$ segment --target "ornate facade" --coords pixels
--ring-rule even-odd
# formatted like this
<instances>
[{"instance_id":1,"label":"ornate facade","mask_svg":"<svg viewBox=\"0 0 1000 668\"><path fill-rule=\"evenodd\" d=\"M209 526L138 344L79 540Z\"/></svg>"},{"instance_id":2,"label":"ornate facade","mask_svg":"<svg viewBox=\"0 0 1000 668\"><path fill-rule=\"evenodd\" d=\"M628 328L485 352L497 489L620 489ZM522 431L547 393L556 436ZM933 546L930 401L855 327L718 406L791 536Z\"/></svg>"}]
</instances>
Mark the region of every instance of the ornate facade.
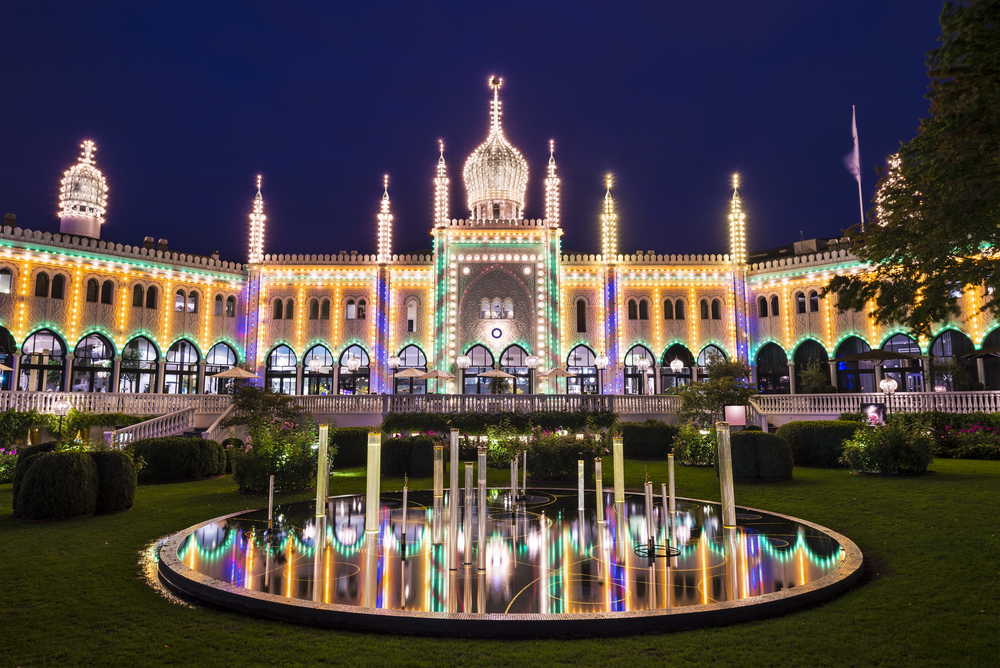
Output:
<instances>
[{"instance_id":1,"label":"ornate facade","mask_svg":"<svg viewBox=\"0 0 1000 668\"><path fill-rule=\"evenodd\" d=\"M442 146L434 177L433 250L428 254L394 254L388 179L374 223L374 254L266 255L265 207L259 178L250 216L248 264L173 252L165 240L136 247L99 240L107 203L107 187L94 159L94 143L85 141L80 162L64 175L60 198L60 233L22 230L9 213L0 234L0 360L13 370L2 373L2 389L143 392L218 392L222 387L210 375L235 365L247 366L278 391L305 394L353 393L490 392L489 369L507 370L517 393L546 392L650 394L704 378L705 361L712 353L749 360L762 393L794 393L801 389L801 367L818 361L840 392L876 391L881 375L894 377L900 391L927 391L954 381L933 371L935 361L959 360L972 380L995 390L1000 384L1000 361L966 362L957 355L1000 343L996 317L979 311L986 293L979 287L962 293L962 315L938 326L932 339L916 341L898 328L876 325L862 312L838 313L832 297L820 298L824 284L838 273L865 271L844 240L811 240L756 254L747 252L745 219L735 177L730 216L729 255L621 254L617 239L618 220L609 180L601 221L600 255L567 254L561 249L560 184L553 151L543 181L545 218L524 218L529 165L503 134L498 80L492 80L488 137L467 159L463 171L468 217L450 219L450 180ZM925 362L888 363L880 370L864 363L828 363L833 357L880 347L930 357ZM410 369L450 373L455 379L421 379ZM574 376L542 380L541 372L562 368Z\"/></svg>"}]
</instances>

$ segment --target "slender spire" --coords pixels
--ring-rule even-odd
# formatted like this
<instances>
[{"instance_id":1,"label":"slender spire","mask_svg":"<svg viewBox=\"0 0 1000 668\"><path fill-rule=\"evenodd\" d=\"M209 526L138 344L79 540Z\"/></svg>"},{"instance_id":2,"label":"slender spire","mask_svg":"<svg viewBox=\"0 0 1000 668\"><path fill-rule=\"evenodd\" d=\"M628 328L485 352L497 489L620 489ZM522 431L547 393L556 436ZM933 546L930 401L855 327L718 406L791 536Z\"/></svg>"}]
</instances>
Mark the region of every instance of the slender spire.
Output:
<instances>
[{"instance_id":1,"label":"slender spire","mask_svg":"<svg viewBox=\"0 0 1000 668\"><path fill-rule=\"evenodd\" d=\"M443 140L439 140L439 147L440 155L437 167L435 182L435 199L434 222L435 226L444 226L448 223L449 207L449 180L447 174L446 164L443 153L444 147Z\"/></svg>"},{"instance_id":2,"label":"slender spire","mask_svg":"<svg viewBox=\"0 0 1000 668\"><path fill-rule=\"evenodd\" d=\"M257 191L253 205L253 210L250 216L250 233L249 256L249 263L253 264L263 262L264 257L263 252L265 223L264 206L261 189L262 179L261 175L257 175Z\"/></svg>"},{"instance_id":3,"label":"slender spire","mask_svg":"<svg viewBox=\"0 0 1000 668\"><path fill-rule=\"evenodd\" d=\"M489 81L489 86L493 89L494 97L491 103L491 131L503 134L500 122L501 114L501 104L499 98L499 89L503 86L503 81L502 77L492 76Z\"/></svg>"},{"instance_id":4,"label":"slender spire","mask_svg":"<svg viewBox=\"0 0 1000 668\"><path fill-rule=\"evenodd\" d=\"M729 218L730 226L730 257L733 262L743 264L747 263L746 234L745 215L742 210L738 189L739 185L739 174L734 174L732 178L734 191L731 203L731 210Z\"/></svg>"},{"instance_id":5,"label":"slender spire","mask_svg":"<svg viewBox=\"0 0 1000 668\"><path fill-rule=\"evenodd\" d=\"M390 211L390 201L388 193L388 174L384 175L384 191L381 202L380 212L377 217L378 223L378 257L379 263L387 263L391 261L391 243L392 221L393 217Z\"/></svg>"},{"instance_id":6,"label":"slender spire","mask_svg":"<svg viewBox=\"0 0 1000 668\"><path fill-rule=\"evenodd\" d=\"M556 163L554 157L554 140L550 140L549 144L550 148L550 157L548 165L548 173L545 184L546 188L546 201L545 216L549 225L555 226L559 226L559 192L560 180L556 173Z\"/></svg>"},{"instance_id":7,"label":"slender spire","mask_svg":"<svg viewBox=\"0 0 1000 668\"><path fill-rule=\"evenodd\" d=\"M611 194L612 178L609 173L606 178L607 186L607 190L605 198L604 212L602 216L602 255L605 263L611 263L616 261L617 251L617 217L614 207L614 201Z\"/></svg>"}]
</instances>

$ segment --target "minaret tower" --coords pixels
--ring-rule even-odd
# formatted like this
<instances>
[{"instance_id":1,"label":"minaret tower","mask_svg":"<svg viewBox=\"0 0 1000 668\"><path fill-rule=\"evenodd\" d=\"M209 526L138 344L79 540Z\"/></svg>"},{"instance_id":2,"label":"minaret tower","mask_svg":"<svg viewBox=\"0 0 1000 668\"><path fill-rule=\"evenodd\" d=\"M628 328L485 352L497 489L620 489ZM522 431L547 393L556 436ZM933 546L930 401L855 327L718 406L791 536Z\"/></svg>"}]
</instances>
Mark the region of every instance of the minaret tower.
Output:
<instances>
[{"instance_id":1,"label":"minaret tower","mask_svg":"<svg viewBox=\"0 0 1000 668\"><path fill-rule=\"evenodd\" d=\"M733 323L732 336L737 359L749 364L753 362L750 356L749 341L749 317L748 274L746 238L746 223L738 190L739 184L739 174L734 174L732 178L733 193L729 218L730 230L730 256L733 285Z\"/></svg>"},{"instance_id":2,"label":"minaret tower","mask_svg":"<svg viewBox=\"0 0 1000 668\"><path fill-rule=\"evenodd\" d=\"M384 175L384 191L381 202L380 212L377 217L378 223L377 241L378 245L378 263L383 264L391 262L391 249L392 221L393 217L390 211L390 199L387 191L388 183L388 175Z\"/></svg>"},{"instance_id":3,"label":"minaret tower","mask_svg":"<svg viewBox=\"0 0 1000 668\"><path fill-rule=\"evenodd\" d=\"M606 264L612 264L616 262L617 250L617 217L614 208L614 202L610 191L612 184L612 178L609 174L607 177L607 190L604 205L604 212L601 218L602 222L602 232L601 247L603 259Z\"/></svg>"},{"instance_id":4,"label":"minaret tower","mask_svg":"<svg viewBox=\"0 0 1000 668\"><path fill-rule=\"evenodd\" d=\"M609 365L604 380L604 392L616 394L621 392L622 384L618 372L623 363L619 342L620 315L617 279L617 217L611 192L612 178L609 174L606 180L607 188L602 217L602 230L601 249L604 266L604 308L606 315L604 326L604 342L609 360Z\"/></svg>"},{"instance_id":5,"label":"minaret tower","mask_svg":"<svg viewBox=\"0 0 1000 668\"><path fill-rule=\"evenodd\" d=\"M733 262L743 264L747 263L746 236L745 215L742 210L738 189L739 185L739 174L733 174L733 193L729 218L730 226L730 257Z\"/></svg>"},{"instance_id":6,"label":"minaret tower","mask_svg":"<svg viewBox=\"0 0 1000 668\"><path fill-rule=\"evenodd\" d=\"M382 197L380 211L377 217L378 225L378 264L374 303L376 326L376 340L372 350L371 361L372 377L375 381L374 392L389 392L389 368L387 364L389 353L388 348L388 333L391 311L391 266L392 259L391 250L392 221L393 217L390 210L390 201L388 193L388 175L385 175L383 181L384 192Z\"/></svg>"},{"instance_id":7,"label":"minaret tower","mask_svg":"<svg viewBox=\"0 0 1000 668\"><path fill-rule=\"evenodd\" d=\"M437 166L435 181L435 200L434 223L435 227L441 227L446 225L448 221L449 211L449 182L445 160L443 154L443 140L439 140L440 157Z\"/></svg>"},{"instance_id":8,"label":"minaret tower","mask_svg":"<svg viewBox=\"0 0 1000 668\"><path fill-rule=\"evenodd\" d=\"M548 172L545 183L546 196L545 213L545 218L549 225L554 227L559 225L559 192L560 180L556 174L556 163L554 159L554 140L550 140L550 159L548 165Z\"/></svg>"},{"instance_id":9,"label":"minaret tower","mask_svg":"<svg viewBox=\"0 0 1000 668\"><path fill-rule=\"evenodd\" d=\"M65 172L61 183L59 201L60 233L100 239L100 228L103 222L107 204L107 185L103 174L96 168L93 157L96 147L94 141L86 140L81 145L82 153L78 163Z\"/></svg>"},{"instance_id":10,"label":"minaret tower","mask_svg":"<svg viewBox=\"0 0 1000 668\"><path fill-rule=\"evenodd\" d=\"M249 263L253 264L262 263L264 258L263 254L264 234L266 216L264 215L262 194L261 189L261 175L257 175L257 192L254 200L252 213L250 215L249 255Z\"/></svg>"}]
</instances>

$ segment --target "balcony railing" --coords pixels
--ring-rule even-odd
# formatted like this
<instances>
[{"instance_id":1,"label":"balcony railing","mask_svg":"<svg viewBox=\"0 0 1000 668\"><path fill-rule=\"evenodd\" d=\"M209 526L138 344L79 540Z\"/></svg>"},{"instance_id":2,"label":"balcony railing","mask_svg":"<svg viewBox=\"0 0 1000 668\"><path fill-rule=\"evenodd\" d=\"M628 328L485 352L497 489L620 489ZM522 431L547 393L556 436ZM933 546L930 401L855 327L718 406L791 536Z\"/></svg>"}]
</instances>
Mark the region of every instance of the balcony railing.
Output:
<instances>
[{"instance_id":1,"label":"balcony railing","mask_svg":"<svg viewBox=\"0 0 1000 668\"><path fill-rule=\"evenodd\" d=\"M680 397L661 395L634 396L600 395L494 395L399 394L395 395L352 395L296 396L297 403L307 412L318 414L376 413L404 413L423 412L430 413L493 412L586 411L610 410L623 414L665 414L676 413L680 406Z\"/></svg>"},{"instance_id":2,"label":"balcony railing","mask_svg":"<svg viewBox=\"0 0 1000 668\"><path fill-rule=\"evenodd\" d=\"M105 438L109 445L120 448L131 442L143 439L170 436L181 434L194 426L194 407L189 407L176 411L117 430L105 432Z\"/></svg>"},{"instance_id":3,"label":"balcony railing","mask_svg":"<svg viewBox=\"0 0 1000 668\"><path fill-rule=\"evenodd\" d=\"M849 394L769 395L760 395L751 399L752 406L759 412L768 415L807 414L837 414L861 411L861 404L874 403L884 403L889 411L898 412L938 411L952 413L989 412L1000 412L1000 391L975 391L971 392L943 392L899 393L888 395L881 393Z\"/></svg>"},{"instance_id":4,"label":"balcony railing","mask_svg":"<svg viewBox=\"0 0 1000 668\"><path fill-rule=\"evenodd\" d=\"M0 395L0 411L23 411L34 410L44 413L52 413L55 401L68 400L74 409L82 412L99 413L123 413L132 415L165 414L192 407L195 413L222 413L231 403L231 397L227 395L195 394L128 394L124 393L40 392L2 391Z\"/></svg>"}]
</instances>

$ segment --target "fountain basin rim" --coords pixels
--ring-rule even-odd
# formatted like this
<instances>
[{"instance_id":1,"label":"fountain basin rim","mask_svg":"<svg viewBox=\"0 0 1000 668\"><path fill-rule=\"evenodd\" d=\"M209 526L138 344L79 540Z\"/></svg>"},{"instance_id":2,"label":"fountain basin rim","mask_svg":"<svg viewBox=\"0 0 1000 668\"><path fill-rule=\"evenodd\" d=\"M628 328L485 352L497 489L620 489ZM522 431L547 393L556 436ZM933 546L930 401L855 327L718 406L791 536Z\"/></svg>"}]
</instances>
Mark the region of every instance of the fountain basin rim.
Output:
<instances>
[{"instance_id":1,"label":"fountain basin rim","mask_svg":"<svg viewBox=\"0 0 1000 668\"><path fill-rule=\"evenodd\" d=\"M863 576L864 564L861 549L845 536L813 522L770 511L736 505L738 511L771 515L812 528L836 540L845 551L843 562L833 571L811 582L779 591L738 600L651 610L585 613L455 613L375 608L316 602L251 590L216 579L193 570L176 557L180 544L190 534L207 525L263 509L245 510L210 519L171 535L161 546L157 570L161 580L172 589L220 607L263 617L321 627L370 632L447 637L531 638L615 636L663 632L726 625L781 615L831 598L854 585ZM678 500L718 506L716 502L677 496ZM328 497L332 499L359 496L350 494Z\"/></svg>"}]
</instances>

